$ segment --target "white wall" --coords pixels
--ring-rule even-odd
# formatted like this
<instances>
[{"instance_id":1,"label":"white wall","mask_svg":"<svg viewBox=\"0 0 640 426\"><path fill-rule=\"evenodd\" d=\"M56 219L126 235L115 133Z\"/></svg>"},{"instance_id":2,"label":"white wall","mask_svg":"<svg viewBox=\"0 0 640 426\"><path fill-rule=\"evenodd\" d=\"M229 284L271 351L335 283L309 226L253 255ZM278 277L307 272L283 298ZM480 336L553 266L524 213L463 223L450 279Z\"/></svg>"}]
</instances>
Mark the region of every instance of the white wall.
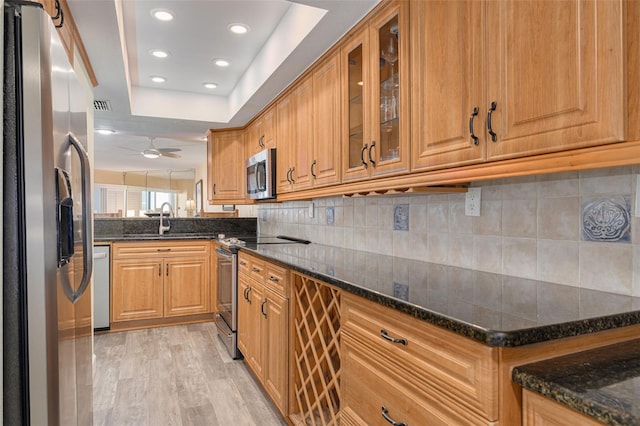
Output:
<instances>
[{"instance_id":1,"label":"white wall","mask_svg":"<svg viewBox=\"0 0 640 426\"><path fill-rule=\"evenodd\" d=\"M469 217L464 214L464 194L365 197L357 198L334 197L314 200L315 214L313 218L308 217L309 201L258 205L258 226L260 232L273 235L286 234L308 239L312 242L480 270L629 295L640 296L640 219L634 216L636 174L640 173L640 166L634 166L482 182L472 185L482 188L481 217ZM602 200L629 207L631 232L616 242L585 241L582 219L583 211ZM408 209L408 230L394 230L394 210ZM329 210L333 210L333 224L330 219Z\"/></svg>"},{"instance_id":2,"label":"white wall","mask_svg":"<svg viewBox=\"0 0 640 426\"><path fill-rule=\"evenodd\" d=\"M201 179L203 180L203 194L204 198L203 202L205 211L210 212L222 212L222 205L209 205L207 201L206 193L207 189L207 181L208 177L207 172L207 163L205 162L195 169L195 180L196 182ZM237 208L240 217L256 217L257 213L257 205L236 205L236 210Z\"/></svg>"}]
</instances>

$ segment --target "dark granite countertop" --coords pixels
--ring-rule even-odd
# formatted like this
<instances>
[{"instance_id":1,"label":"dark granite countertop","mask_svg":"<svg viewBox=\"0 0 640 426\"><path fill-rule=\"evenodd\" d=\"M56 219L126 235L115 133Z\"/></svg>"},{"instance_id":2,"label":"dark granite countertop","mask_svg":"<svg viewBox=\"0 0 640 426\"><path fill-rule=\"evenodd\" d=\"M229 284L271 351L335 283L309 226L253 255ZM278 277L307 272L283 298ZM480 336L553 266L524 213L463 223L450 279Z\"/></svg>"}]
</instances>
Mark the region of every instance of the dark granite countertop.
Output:
<instances>
[{"instance_id":1,"label":"dark granite countertop","mask_svg":"<svg viewBox=\"0 0 640 426\"><path fill-rule=\"evenodd\" d=\"M350 292L406 313L490 346L513 347L584 334L640 323L640 298L484 272L317 244L248 245L242 250L247 250Z\"/></svg>"},{"instance_id":2,"label":"dark granite countertop","mask_svg":"<svg viewBox=\"0 0 640 426\"><path fill-rule=\"evenodd\" d=\"M513 372L513 380L525 388L529 389L608 425L640 425L640 339L600 348L517 367Z\"/></svg>"},{"instance_id":3,"label":"dark granite countertop","mask_svg":"<svg viewBox=\"0 0 640 426\"><path fill-rule=\"evenodd\" d=\"M216 239L219 234L237 237L248 235L255 236L257 229L257 218L169 218L170 230L163 235L159 235L159 218L96 218L94 222L94 243L122 241L143 241L197 239Z\"/></svg>"}]
</instances>

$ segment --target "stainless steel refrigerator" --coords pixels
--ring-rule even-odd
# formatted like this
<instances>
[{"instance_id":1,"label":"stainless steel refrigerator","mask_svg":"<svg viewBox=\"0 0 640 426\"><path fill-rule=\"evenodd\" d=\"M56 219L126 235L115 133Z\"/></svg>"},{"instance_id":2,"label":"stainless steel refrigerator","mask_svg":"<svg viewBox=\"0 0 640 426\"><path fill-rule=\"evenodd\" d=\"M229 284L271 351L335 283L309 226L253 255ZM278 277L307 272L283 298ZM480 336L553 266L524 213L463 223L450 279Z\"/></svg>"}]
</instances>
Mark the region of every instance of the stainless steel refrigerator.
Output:
<instances>
[{"instance_id":1,"label":"stainless steel refrigerator","mask_svg":"<svg viewBox=\"0 0 640 426\"><path fill-rule=\"evenodd\" d=\"M15 0L3 2L3 15L3 306L3 422L7 425L92 425L92 341L90 280L92 269L92 245L89 162L86 152L87 122L86 114L89 97L75 75L49 16L33 3Z\"/></svg>"}]
</instances>

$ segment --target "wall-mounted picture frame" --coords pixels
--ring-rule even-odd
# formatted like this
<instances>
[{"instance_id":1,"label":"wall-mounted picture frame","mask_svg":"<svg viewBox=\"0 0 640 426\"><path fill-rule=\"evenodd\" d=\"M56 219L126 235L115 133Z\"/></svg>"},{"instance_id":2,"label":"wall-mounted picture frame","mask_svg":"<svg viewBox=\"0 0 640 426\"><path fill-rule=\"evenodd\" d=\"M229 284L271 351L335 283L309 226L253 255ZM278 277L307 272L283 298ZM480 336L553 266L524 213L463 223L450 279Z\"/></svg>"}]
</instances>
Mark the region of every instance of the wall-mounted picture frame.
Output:
<instances>
[{"instance_id":1,"label":"wall-mounted picture frame","mask_svg":"<svg viewBox=\"0 0 640 426\"><path fill-rule=\"evenodd\" d=\"M204 212L203 203L203 180L201 179L196 182L195 187L195 193L196 207L195 216L202 216L203 212Z\"/></svg>"}]
</instances>

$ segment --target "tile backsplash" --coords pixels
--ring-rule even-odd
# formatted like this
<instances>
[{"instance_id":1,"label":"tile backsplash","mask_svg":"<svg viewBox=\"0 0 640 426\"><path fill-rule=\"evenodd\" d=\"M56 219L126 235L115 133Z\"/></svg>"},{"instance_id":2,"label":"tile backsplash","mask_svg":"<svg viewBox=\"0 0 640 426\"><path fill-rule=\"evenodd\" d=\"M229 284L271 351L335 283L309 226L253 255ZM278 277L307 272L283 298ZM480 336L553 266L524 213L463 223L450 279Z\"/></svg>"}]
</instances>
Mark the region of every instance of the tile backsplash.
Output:
<instances>
[{"instance_id":1,"label":"tile backsplash","mask_svg":"<svg viewBox=\"0 0 640 426\"><path fill-rule=\"evenodd\" d=\"M276 235L285 234L307 239L318 243L426 261L628 295L640 296L640 221L634 214L636 179L640 166L634 166L477 182L472 185L481 188L481 212L479 217L465 216L465 193L449 194L347 198L339 197L315 199L315 216L309 217L309 201L263 204L258 207L258 226L261 233Z\"/></svg>"}]
</instances>

